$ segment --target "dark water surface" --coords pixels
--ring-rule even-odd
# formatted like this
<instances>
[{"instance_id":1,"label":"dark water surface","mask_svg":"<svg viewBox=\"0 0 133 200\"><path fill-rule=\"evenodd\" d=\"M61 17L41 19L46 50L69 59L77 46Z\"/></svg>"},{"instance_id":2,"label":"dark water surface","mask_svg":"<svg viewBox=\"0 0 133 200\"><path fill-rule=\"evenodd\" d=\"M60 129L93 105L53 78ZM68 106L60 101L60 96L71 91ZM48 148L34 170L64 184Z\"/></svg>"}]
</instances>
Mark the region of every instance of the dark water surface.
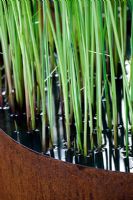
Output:
<instances>
[{"instance_id":1,"label":"dark water surface","mask_svg":"<svg viewBox=\"0 0 133 200\"><path fill-rule=\"evenodd\" d=\"M112 132L107 129L103 132L103 148L99 150L100 149L95 149L94 151L89 153L90 154L86 157L85 157L81 154L77 153L74 149L68 150L67 151L66 144L63 133L63 121L61 117L58 117L59 126L57 131L56 129L56 133L58 132L60 136L60 145L55 142L54 148L52 149L48 149L47 153L46 154L57 159L69 162L97 168L100 168L108 170L126 172L133 172L133 156L132 145L133 137L129 132L129 158L126 158L125 154L124 139L125 138L124 133L124 128L120 125L118 129L118 139L119 147L116 149L114 149L112 141L113 141L112 136ZM38 152L41 152L41 140L40 136L41 124L41 118L37 117L37 129L31 132L27 132L26 121L26 117L24 113L21 117L20 117L16 115L11 115L8 107L5 107L0 109L0 128L2 129L9 135L19 143L20 143Z\"/></svg>"}]
</instances>

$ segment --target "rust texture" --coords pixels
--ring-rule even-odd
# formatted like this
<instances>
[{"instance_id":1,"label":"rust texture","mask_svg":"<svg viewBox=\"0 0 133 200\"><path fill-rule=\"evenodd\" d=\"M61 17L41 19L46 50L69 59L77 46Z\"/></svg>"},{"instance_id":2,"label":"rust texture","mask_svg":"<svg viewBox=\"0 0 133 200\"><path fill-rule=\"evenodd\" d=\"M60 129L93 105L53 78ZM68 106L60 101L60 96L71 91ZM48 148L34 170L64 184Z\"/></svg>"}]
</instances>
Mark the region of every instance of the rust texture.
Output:
<instances>
[{"instance_id":1,"label":"rust texture","mask_svg":"<svg viewBox=\"0 0 133 200\"><path fill-rule=\"evenodd\" d=\"M74 165L43 156L28 149L17 143L4 133L0 130L0 200L133 200L133 189L132 185L133 181L133 174L112 172L90 168L82 167L78 165Z\"/></svg>"}]
</instances>

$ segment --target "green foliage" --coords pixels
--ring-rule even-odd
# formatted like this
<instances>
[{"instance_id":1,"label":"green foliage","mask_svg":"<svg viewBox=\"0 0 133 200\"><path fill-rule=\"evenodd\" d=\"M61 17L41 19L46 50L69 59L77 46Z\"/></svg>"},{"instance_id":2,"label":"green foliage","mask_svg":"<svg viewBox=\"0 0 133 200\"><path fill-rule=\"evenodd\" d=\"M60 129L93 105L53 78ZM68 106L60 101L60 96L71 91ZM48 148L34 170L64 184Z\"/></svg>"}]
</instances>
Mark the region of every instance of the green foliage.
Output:
<instances>
[{"instance_id":1,"label":"green foliage","mask_svg":"<svg viewBox=\"0 0 133 200\"><path fill-rule=\"evenodd\" d=\"M42 150L46 151L46 125L49 124L50 130L50 146L54 143L56 120L54 109L54 104L52 78L52 73L55 72L59 75L60 87L60 96L63 100L66 132L67 146L71 149L71 135L70 124L74 121L76 129L76 147L87 156L89 149L93 150L95 146L93 135L95 126L94 121L94 117L96 117L97 140L99 149L102 144L102 133L103 127L102 118L103 114L107 119L107 125L111 130L113 126L114 144L117 148L118 111L117 106L117 98L116 79L119 74L119 68L121 68L123 80L123 86L125 111L125 127L127 150L128 153L128 124L130 119L132 128L133 126L133 69L132 71L133 60L132 56L133 52L133 8L132 1L128 2L132 17L131 34L131 72L130 81L127 80L125 67L127 28L126 30L127 16L127 1L107 1L68 0L54 1L51 3L47 0L43 1L11 0L0 0L0 43L1 43L8 90L9 101L11 108L15 111L15 107L14 100L18 104L21 111L25 105L27 117L27 122L29 129L35 129L36 125L36 112L42 112ZM105 98L105 102L106 112L102 112L102 98ZM13 98L13 88L15 92L15 98ZM47 93L44 89L47 88Z\"/></svg>"}]
</instances>

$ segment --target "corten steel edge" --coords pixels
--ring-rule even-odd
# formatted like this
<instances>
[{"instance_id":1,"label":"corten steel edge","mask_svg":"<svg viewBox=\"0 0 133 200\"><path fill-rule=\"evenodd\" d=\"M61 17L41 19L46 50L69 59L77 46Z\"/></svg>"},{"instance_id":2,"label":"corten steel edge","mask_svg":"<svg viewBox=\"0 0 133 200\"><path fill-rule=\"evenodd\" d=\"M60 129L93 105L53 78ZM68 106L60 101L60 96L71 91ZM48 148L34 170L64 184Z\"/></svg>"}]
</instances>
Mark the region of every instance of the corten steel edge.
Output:
<instances>
[{"instance_id":1,"label":"corten steel edge","mask_svg":"<svg viewBox=\"0 0 133 200\"><path fill-rule=\"evenodd\" d=\"M53 159L32 151L16 142L0 130L0 200L133 200L133 189L132 185L133 181L133 174L112 172L90 168L83 167L79 165L74 165Z\"/></svg>"}]
</instances>

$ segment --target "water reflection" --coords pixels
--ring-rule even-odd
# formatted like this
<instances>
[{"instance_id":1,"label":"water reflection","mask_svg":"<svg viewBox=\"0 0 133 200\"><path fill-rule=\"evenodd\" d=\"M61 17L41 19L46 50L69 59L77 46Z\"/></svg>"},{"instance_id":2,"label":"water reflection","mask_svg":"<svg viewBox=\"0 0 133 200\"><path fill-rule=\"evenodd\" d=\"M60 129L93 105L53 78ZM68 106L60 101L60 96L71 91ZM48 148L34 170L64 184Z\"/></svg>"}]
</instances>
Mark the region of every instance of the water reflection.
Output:
<instances>
[{"instance_id":1,"label":"water reflection","mask_svg":"<svg viewBox=\"0 0 133 200\"><path fill-rule=\"evenodd\" d=\"M133 142L133 136L129 131L129 138L128 136L129 144L129 156L130 157L126 158L125 141L125 131L123 125L124 122L122 112L123 112L122 103L123 96L122 85L122 79L116 79L117 83L117 96L120 98L117 98L118 112L118 124L119 122L118 131L118 139L117 137L118 144L118 148L114 148L113 137L113 131L109 130L106 119L106 109L104 96L102 102L102 108L103 116L102 114L103 128L104 130L102 136L103 143L101 148L97 148L97 132L95 128L93 136L95 149L94 152L90 151L90 136L88 132L88 146L89 152L87 158L77 151L76 146L75 138L76 132L75 124L71 123L71 133L72 148L68 150L67 148L65 128L65 122L64 117L62 113L64 113L63 109L63 104L60 93L59 95L60 90L57 86L57 80L53 78L53 100L54 98L53 109L56 117L54 119L54 130L55 140L53 145L46 153L46 155L50 156L56 159L78 164L107 170L129 172L133 172L133 150L132 146ZM38 152L42 152L41 141L40 134L41 136L41 115L37 116L36 121L37 126L35 131L27 132L26 119L26 114L19 116L14 115L10 116L9 108L7 105L6 109L1 108L0 113L0 127L14 139L18 142ZM49 146L50 138L49 139L50 131L48 127L46 127L47 137L47 146ZM96 115L93 123L96 124Z\"/></svg>"}]
</instances>

